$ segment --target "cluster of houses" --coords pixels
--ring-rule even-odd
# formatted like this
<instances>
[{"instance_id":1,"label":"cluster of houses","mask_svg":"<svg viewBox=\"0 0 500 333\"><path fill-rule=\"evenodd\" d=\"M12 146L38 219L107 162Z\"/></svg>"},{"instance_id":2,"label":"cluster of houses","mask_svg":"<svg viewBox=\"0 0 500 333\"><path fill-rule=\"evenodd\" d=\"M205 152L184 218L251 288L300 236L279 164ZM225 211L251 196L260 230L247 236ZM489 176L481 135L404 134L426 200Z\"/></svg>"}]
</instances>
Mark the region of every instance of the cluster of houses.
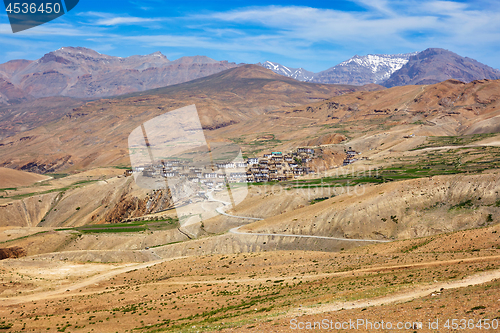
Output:
<instances>
[{"instance_id":1,"label":"cluster of houses","mask_svg":"<svg viewBox=\"0 0 500 333\"><path fill-rule=\"evenodd\" d=\"M159 177L170 178L179 177L195 183L200 183L210 187L222 186L226 183L249 182L261 182L290 180L312 172L311 168L305 165L312 160L314 153L314 149L308 148L299 148L296 152L284 154L281 152L273 152L269 154L265 154L261 157L250 158L245 161L237 162L223 162L217 163L213 166L209 165L203 166L193 166L189 161L173 160L162 161L155 165L139 167L135 167L129 171L139 173L146 177Z\"/></svg>"},{"instance_id":2,"label":"cluster of houses","mask_svg":"<svg viewBox=\"0 0 500 333\"><path fill-rule=\"evenodd\" d=\"M247 161L248 166L246 174L246 182L252 182L283 181L293 179L312 172L311 168L306 166L307 163L311 161L314 154L314 149L308 148L299 148L296 153L283 154L282 152L273 152L270 154L264 154L262 158L251 158Z\"/></svg>"},{"instance_id":3,"label":"cluster of houses","mask_svg":"<svg viewBox=\"0 0 500 333\"><path fill-rule=\"evenodd\" d=\"M356 151L349 147L349 150L346 151L346 157L343 162L344 167L345 166L353 163L357 161L358 161L357 155L362 154Z\"/></svg>"}]
</instances>

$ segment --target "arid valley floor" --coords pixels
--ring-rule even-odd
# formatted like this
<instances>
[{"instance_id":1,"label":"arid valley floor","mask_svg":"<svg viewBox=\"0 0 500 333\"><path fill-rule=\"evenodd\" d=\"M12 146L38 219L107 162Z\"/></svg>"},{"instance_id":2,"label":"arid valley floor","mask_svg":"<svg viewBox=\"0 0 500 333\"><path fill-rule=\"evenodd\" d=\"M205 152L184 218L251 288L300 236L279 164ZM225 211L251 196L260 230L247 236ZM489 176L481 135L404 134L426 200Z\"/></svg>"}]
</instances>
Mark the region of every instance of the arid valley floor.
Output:
<instances>
[{"instance_id":1,"label":"arid valley floor","mask_svg":"<svg viewBox=\"0 0 500 333\"><path fill-rule=\"evenodd\" d=\"M471 332L483 331L475 325L480 321L500 322L500 111L499 81L478 80L467 84L453 80L431 85L397 87L383 90L375 86L358 88L299 83L262 70L248 74L251 67L243 66L206 78L145 93L88 102L62 118L3 139L0 154L2 160L0 198L0 249L18 248L22 256L0 260L0 332L298 332L297 323L358 321L423 323L401 331L444 332L454 330L443 325L450 319L473 321ZM181 226L164 192L141 188L123 172L129 168L126 137L141 122L178 107L196 103L207 138L213 142L230 142L240 146L246 158L273 151L286 151L305 146L318 150L316 173L281 182L248 184L248 195L237 207L193 225ZM342 166L345 151L352 148L361 153L358 162ZM221 206L217 193L203 207L214 210ZM211 95L213 82L230 82ZM246 87L255 85L266 94L252 95ZM354 331L373 332L364 325ZM428 327L439 320L439 328ZM394 332L386 327L377 331Z\"/></svg>"}]
</instances>

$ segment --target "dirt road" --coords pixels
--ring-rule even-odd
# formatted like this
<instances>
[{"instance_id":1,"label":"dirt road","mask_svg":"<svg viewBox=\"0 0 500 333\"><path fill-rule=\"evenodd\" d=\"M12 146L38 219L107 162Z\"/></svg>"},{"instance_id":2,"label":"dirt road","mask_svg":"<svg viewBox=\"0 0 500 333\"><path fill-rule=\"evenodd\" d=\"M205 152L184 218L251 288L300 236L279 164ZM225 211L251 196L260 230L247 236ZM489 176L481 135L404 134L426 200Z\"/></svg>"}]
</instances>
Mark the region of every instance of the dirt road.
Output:
<instances>
[{"instance_id":1,"label":"dirt road","mask_svg":"<svg viewBox=\"0 0 500 333\"><path fill-rule=\"evenodd\" d=\"M171 258L151 262L136 264L126 264L105 273L95 275L89 278L71 285L69 285L53 290L33 294L4 298L0 298L0 306L4 306L35 301L61 297L62 295L66 297L68 296L83 295L80 293L71 293L71 292L109 279L117 275L131 271L152 266L167 261L181 258L183 257Z\"/></svg>"}]
</instances>

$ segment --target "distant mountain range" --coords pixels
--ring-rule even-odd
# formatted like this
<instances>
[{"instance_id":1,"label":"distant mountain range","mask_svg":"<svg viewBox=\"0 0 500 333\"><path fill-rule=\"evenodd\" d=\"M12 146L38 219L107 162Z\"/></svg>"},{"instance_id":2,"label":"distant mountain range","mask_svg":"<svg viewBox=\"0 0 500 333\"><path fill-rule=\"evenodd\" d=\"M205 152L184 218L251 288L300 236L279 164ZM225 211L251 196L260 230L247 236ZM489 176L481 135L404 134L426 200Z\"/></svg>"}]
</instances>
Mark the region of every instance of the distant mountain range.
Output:
<instances>
[{"instance_id":1,"label":"distant mountain range","mask_svg":"<svg viewBox=\"0 0 500 333\"><path fill-rule=\"evenodd\" d=\"M260 65L280 74L295 78L299 80L318 83L362 85L374 83L388 87L413 84L430 84L440 82L449 79L456 79L464 82L468 82L478 79L500 79L500 71L483 64L473 59L460 56L450 51L437 48L430 48L420 52L391 55L381 54L361 56L357 55L337 65L319 73L312 73L301 68L297 69L308 74L302 78L292 69L276 63L267 62Z\"/></svg>"},{"instance_id":2,"label":"distant mountain range","mask_svg":"<svg viewBox=\"0 0 500 333\"><path fill-rule=\"evenodd\" d=\"M184 57L171 62L166 56L158 52L143 56L137 55L124 58L105 55L90 49L79 47L64 47L46 54L41 58L35 61L21 60L14 60L0 65L0 102L15 101L26 99L53 96L62 96L86 98L104 97L146 90L180 83L207 76L237 66L227 61L217 61L204 56Z\"/></svg>"},{"instance_id":3,"label":"distant mountain range","mask_svg":"<svg viewBox=\"0 0 500 333\"><path fill-rule=\"evenodd\" d=\"M13 60L0 65L0 104L9 105L32 101L37 98L57 96L62 97L91 98L107 97L143 91L178 84L207 76L242 65L225 61L219 61L203 56L183 57L171 62L166 56L159 52L146 55L136 55L124 58L101 54L91 49L80 47L64 47L46 54L36 61L22 60ZM447 50L433 48L420 52L391 55L380 54L376 55L355 56L337 65L319 73L314 73L301 68L292 68L269 61L257 64L278 74L300 81L313 83L355 85L360 86L373 83L389 87L401 85L437 83L449 79L456 79L467 83L476 79L500 79L499 71L469 58L465 58Z\"/></svg>"}]
</instances>

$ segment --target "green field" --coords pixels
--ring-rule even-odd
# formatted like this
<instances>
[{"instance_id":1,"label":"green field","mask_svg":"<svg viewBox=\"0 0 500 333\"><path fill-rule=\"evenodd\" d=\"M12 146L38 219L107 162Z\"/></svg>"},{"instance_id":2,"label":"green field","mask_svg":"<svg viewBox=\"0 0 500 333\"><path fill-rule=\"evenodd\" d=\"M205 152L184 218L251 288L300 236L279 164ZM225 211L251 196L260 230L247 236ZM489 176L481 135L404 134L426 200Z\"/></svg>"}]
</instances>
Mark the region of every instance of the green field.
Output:
<instances>
[{"instance_id":1,"label":"green field","mask_svg":"<svg viewBox=\"0 0 500 333\"><path fill-rule=\"evenodd\" d=\"M481 147L473 147L452 149L440 151L434 151L426 152L417 156L409 156L398 158L394 158L386 160L392 166L353 174L340 175L336 177L327 177L312 179L305 179L276 183L287 188L313 188L349 186L354 186L369 183L380 183L417 178L466 173L480 173L486 170L500 168L500 147L479 146ZM271 185L274 183L258 183L254 185Z\"/></svg>"},{"instance_id":2,"label":"green field","mask_svg":"<svg viewBox=\"0 0 500 333\"><path fill-rule=\"evenodd\" d=\"M66 228L56 229L56 231L60 231L71 230L76 231L82 233L113 233L136 232L148 231L165 230L173 229L179 227L178 219L169 218L169 219L158 220L123 223L110 224L88 225L80 227L70 228Z\"/></svg>"}]
</instances>

